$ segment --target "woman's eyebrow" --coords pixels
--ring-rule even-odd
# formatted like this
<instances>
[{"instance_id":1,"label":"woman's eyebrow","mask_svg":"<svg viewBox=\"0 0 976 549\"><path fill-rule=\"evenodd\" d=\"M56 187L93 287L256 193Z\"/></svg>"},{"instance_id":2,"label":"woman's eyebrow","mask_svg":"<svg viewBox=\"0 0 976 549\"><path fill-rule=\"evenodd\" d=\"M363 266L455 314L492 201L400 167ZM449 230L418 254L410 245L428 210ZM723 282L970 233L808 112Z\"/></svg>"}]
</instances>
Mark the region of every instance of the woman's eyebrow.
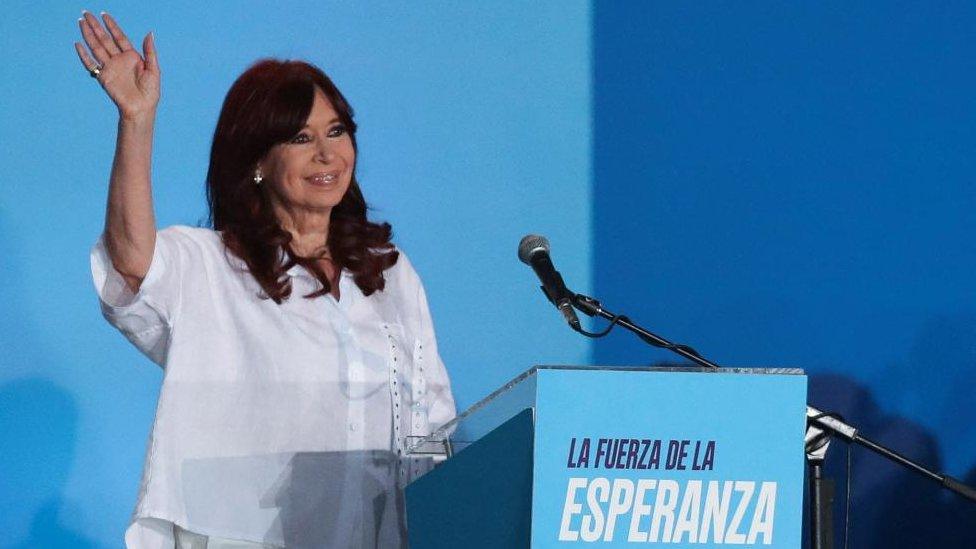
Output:
<instances>
[{"instance_id":1,"label":"woman's eyebrow","mask_svg":"<svg viewBox=\"0 0 976 549\"><path fill-rule=\"evenodd\" d=\"M335 117L326 123L326 125L330 125L332 124L340 121L338 117ZM303 127L305 128L309 128L312 127L308 124L307 124Z\"/></svg>"}]
</instances>

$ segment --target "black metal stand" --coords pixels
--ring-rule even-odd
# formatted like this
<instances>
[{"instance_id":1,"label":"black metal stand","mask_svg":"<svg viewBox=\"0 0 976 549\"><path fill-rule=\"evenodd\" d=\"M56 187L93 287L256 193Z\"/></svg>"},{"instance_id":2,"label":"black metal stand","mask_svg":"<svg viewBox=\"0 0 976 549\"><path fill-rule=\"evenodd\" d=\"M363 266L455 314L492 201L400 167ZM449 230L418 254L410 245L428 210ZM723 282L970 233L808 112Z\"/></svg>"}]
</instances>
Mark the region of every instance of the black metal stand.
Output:
<instances>
[{"instance_id":1,"label":"black metal stand","mask_svg":"<svg viewBox=\"0 0 976 549\"><path fill-rule=\"evenodd\" d=\"M807 460L810 472L811 504L810 514L812 547L816 549L831 549L833 544L831 504L832 490L824 490L823 464L831 436L838 436L850 443L856 443L896 463L939 483L943 487L971 501L976 502L976 490L951 476L935 472L887 448L860 435L857 429L834 416L808 405L807 410L808 427L806 441ZM602 307L601 303L592 297L576 294L572 304L580 311L592 317L597 316L610 320L611 326L620 325L634 333L642 340L653 346L669 350L701 366L712 369L719 369L718 365L706 359L689 346L673 343L637 325L625 316L613 314ZM601 334L591 334L578 330L588 336L601 336L609 332L609 328Z\"/></svg>"},{"instance_id":2,"label":"black metal stand","mask_svg":"<svg viewBox=\"0 0 976 549\"><path fill-rule=\"evenodd\" d=\"M653 346L670 350L702 366L713 369L719 369L718 365L704 358L693 349L685 345L675 344L633 323L628 317L611 313L603 308L599 301L591 297L580 294L574 294L573 304L577 309L589 316L598 316L610 320L612 325L620 325L637 335L640 339Z\"/></svg>"},{"instance_id":3,"label":"black metal stand","mask_svg":"<svg viewBox=\"0 0 976 549\"><path fill-rule=\"evenodd\" d=\"M833 549L834 535L832 515L833 496L834 492L830 480L823 477L823 467L831 440L828 434L822 429L813 424L808 424L805 439L805 450L808 469L809 493L810 545L811 549ZM808 421L811 416L808 411Z\"/></svg>"},{"instance_id":4,"label":"black metal stand","mask_svg":"<svg viewBox=\"0 0 976 549\"><path fill-rule=\"evenodd\" d=\"M829 541L833 537L828 535L822 526L824 513L823 508L823 501L821 489L822 485L822 462L819 461L815 462L809 462L811 491L812 497L812 504L809 510L811 523L811 548L816 549L824 549L825 543L825 538Z\"/></svg>"},{"instance_id":5,"label":"black metal stand","mask_svg":"<svg viewBox=\"0 0 976 549\"><path fill-rule=\"evenodd\" d=\"M971 501L976 502L976 490L951 476L933 471L910 459L878 443L860 435L857 428L835 417L830 416L811 406L808 406L808 423L812 426L823 430L825 435L839 437L850 443L855 443L887 459L938 483L943 487Z\"/></svg>"}]
</instances>

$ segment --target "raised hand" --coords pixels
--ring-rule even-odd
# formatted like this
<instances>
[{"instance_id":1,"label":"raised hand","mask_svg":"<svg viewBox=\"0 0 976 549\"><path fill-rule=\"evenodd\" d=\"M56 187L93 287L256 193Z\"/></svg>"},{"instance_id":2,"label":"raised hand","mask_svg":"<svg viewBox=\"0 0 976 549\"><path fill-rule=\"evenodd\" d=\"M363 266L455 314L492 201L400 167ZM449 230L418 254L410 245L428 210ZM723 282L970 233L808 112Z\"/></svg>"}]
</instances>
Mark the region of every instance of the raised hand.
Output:
<instances>
[{"instance_id":1,"label":"raised hand","mask_svg":"<svg viewBox=\"0 0 976 549\"><path fill-rule=\"evenodd\" d=\"M160 71L152 32L147 34L142 43L143 56L134 48L115 20L108 13L103 13L104 27L94 15L86 11L78 22L87 48L79 42L75 42L75 49L84 68L92 72L97 66L98 72L97 79L115 104L123 118L136 118L144 116L154 116L160 95ZM93 56L89 55L88 48Z\"/></svg>"}]
</instances>

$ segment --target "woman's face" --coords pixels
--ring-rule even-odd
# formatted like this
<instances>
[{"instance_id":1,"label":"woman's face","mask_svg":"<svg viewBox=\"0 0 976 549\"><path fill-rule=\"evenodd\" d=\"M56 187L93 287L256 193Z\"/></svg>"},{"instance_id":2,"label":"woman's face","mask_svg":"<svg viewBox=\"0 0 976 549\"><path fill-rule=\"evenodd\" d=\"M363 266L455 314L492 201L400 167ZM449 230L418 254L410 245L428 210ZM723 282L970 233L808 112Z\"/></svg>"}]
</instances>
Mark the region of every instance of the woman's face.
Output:
<instances>
[{"instance_id":1,"label":"woman's face","mask_svg":"<svg viewBox=\"0 0 976 549\"><path fill-rule=\"evenodd\" d=\"M328 212L339 203L349 187L355 164L355 153L350 135L328 99L320 89L316 87L313 105L304 128L288 142L274 146L260 164L261 171L269 190L272 203L276 208L283 208L287 213L312 212Z\"/></svg>"}]
</instances>

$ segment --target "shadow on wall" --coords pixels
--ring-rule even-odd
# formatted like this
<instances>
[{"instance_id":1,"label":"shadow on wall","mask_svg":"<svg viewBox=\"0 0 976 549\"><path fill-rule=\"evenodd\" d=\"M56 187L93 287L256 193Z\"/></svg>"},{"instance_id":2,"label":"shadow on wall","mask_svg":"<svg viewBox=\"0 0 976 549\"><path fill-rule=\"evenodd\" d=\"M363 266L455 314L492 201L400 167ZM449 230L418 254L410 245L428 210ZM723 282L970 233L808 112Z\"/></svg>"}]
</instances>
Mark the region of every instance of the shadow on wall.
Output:
<instances>
[{"instance_id":1,"label":"shadow on wall","mask_svg":"<svg viewBox=\"0 0 976 549\"><path fill-rule=\"evenodd\" d=\"M37 378L26 378L8 382L0 386L0 441L5 441L0 456L0 511L7 525L30 524L25 538L2 547L9 548L91 548L100 546L67 526L68 509L62 493L73 461L78 414L76 402L68 393L48 380ZM4 537L10 536L12 532L5 532Z\"/></svg>"},{"instance_id":2,"label":"shadow on wall","mask_svg":"<svg viewBox=\"0 0 976 549\"><path fill-rule=\"evenodd\" d=\"M22 271L37 273L31 262L36 251L24 246L24 236L11 228L8 219L0 214L0 254L7 262L4 266L5 283L0 286L0 302L5 304L5 314L0 316L0 332L6 336L0 357L0 368L7 378L0 382L0 514L0 548L91 548L100 546L67 526L73 515L71 505L63 495L75 454L79 411L75 398L65 389L35 373L57 363L48 353L50 341L45 339L45 325L34 316L38 312L27 303L24 290L30 284L39 284L38 279L29 279Z\"/></svg>"},{"instance_id":3,"label":"shadow on wall","mask_svg":"<svg viewBox=\"0 0 976 549\"><path fill-rule=\"evenodd\" d=\"M969 460L976 459L976 432L965 417L974 411L973 390L976 379L976 311L959 311L930 316L922 323L905 359L889 364L885 371L885 392L877 397L889 407L900 410L916 410L924 413L926 425L936 432L946 460L945 465L950 471L961 473L974 464Z\"/></svg>"},{"instance_id":4,"label":"shadow on wall","mask_svg":"<svg viewBox=\"0 0 976 549\"><path fill-rule=\"evenodd\" d=\"M928 547L963 548L976 547L976 505L943 489L937 484L858 446L853 447L853 491L851 507L849 543L850 547L883 547L892 549ZM812 375L809 379L809 401L821 409L839 413L866 437L902 454L930 469L941 470L943 466L938 446L932 434L911 420L884 412L867 389L849 378L838 375ZM835 441L827 452L826 475L834 480L836 493L834 504L835 547L843 547L845 520L847 447L844 443ZM976 464L972 464L964 481L971 486L976 484Z\"/></svg>"}]
</instances>

